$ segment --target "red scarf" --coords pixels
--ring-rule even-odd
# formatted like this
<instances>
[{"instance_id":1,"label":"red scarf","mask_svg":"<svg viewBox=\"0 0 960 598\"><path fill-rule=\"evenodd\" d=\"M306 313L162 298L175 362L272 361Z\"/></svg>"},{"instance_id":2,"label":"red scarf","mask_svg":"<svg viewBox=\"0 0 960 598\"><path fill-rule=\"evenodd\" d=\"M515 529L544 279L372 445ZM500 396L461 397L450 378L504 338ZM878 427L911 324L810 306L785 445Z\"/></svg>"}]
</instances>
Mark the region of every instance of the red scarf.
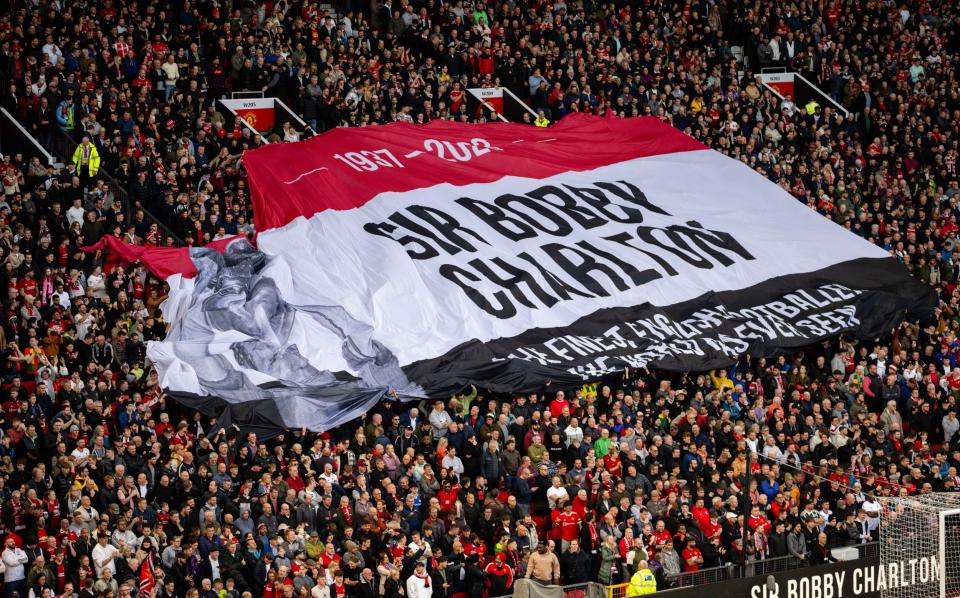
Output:
<instances>
[{"instance_id":1,"label":"red scarf","mask_svg":"<svg viewBox=\"0 0 960 598\"><path fill-rule=\"evenodd\" d=\"M417 576L415 572L415 576L424 581L424 587L426 588L430 588L430 575L426 574L422 576L418 575Z\"/></svg>"}]
</instances>

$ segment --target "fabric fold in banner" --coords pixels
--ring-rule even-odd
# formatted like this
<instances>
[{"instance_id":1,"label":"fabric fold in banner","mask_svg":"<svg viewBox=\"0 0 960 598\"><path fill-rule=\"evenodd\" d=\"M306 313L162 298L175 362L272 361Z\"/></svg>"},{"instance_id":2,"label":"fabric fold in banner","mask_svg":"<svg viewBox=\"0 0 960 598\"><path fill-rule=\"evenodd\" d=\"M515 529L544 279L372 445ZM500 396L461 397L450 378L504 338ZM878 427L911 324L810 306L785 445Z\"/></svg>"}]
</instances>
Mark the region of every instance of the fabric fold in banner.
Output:
<instances>
[{"instance_id":1,"label":"fabric fold in banner","mask_svg":"<svg viewBox=\"0 0 960 598\"><path fill-rule=\"evenodd\" d=\"M182 400L210 402L241 417L261 416L281 427L322 430L360 415L390 390L402 397L446 397L470 384L498 391L526 392L548 383L577 385L633 366L691 370L727 365L743 354L772 356L840 333L871 337L932 311L936 295L884 251L818 215L746 165L711 150L653 118L617 120L573 114L549 129L510 124L465 125L444 122L335 130L301 143L268 146L245 154L258 231L257 248L237 239L222 252L202 248L189 250L196 278L172 277L168 339L148 346L165 390Z\"/></svg>"},{"instance_id":2,"label":"fabric fold in banner","mask_svg":"<svg viewBox=\"0 0 960 598\"><path fill-rule=\"evenodd\" d=\"M192 277L196 275L197 270L190 256L190 249L178 247L160 247L131 245L111 235L105 235L96 244L80 247L81 250L88 253L99 251L106 253L105 264L105 271L110 272L118 265L127 265L140 262L155 275L163 279L167 279L177 273L187 277ZM227 244L238 237L231 237L209 243L206 247L222 252Z\"/></svg>"}]
</instances>

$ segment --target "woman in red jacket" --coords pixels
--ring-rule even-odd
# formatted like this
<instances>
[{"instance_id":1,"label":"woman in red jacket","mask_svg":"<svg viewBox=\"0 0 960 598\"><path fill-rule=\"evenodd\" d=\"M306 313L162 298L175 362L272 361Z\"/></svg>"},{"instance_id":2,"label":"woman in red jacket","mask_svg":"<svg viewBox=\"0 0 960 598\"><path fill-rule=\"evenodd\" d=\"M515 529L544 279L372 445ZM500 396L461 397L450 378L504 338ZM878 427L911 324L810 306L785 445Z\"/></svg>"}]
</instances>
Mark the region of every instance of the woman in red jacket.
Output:
<instances>
[{"instance_id":1,"label":"woman in red jacket","mask_svg":"<svg viewBox=\"0 0 960 598\"><path fill-rule=\"evenodd\" d=\"M282 588L282 584L277 581L277 577L276 571L271 570L267 572L267 577L262 594L263 598L281 598L283 593Z\"/></svg>"}]
</instances>

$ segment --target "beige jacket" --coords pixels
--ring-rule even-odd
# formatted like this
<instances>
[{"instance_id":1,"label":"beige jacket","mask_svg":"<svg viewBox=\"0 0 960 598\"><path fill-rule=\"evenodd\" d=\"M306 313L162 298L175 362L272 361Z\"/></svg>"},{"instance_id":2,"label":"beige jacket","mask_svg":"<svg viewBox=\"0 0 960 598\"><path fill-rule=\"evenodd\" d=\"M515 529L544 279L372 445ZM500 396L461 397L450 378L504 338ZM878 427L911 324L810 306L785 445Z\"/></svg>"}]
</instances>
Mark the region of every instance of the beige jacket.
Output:
<instances>
[{"instance_id":1,"label":"beige jacket","mask_svg":"<svg viewBox=\"0 0 960 598\"><path fill-rule=\"evenodd\" d=\"M534 551L529 558L525 577L536 579L540 581L552 582L560 578L560 566L558 558L554 553L549 551L544 554Z\"/></svg>"}]
</instances>

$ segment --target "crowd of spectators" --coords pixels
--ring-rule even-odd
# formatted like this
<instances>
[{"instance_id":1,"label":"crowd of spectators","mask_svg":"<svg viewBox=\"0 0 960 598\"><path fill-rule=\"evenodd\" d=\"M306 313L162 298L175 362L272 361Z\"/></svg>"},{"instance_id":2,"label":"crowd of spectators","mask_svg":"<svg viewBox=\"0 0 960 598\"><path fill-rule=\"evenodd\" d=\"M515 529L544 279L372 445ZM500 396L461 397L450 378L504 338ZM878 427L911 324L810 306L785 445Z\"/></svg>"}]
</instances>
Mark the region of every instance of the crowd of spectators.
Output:
<instances>
[{"instance_id":1,"label":"crowd of spectators","mask_svg":"<svg viewBox=\"0 0 960 598\"><path fill-rule=\"evenodd\" d=\"M454 1L340 2L331 14L314 2L278 0L1 1L0 10L0 104L67 164L60 170L8 150L0 165L0 276L7 290L0 308L0 520L6 596L177 596L229 598L244 596L500 596L522 576L546 582L625 582L638 567L651 568L662 590L705 568L781 556L815 564L832 558L830 548L876 541L882 496L960 489L960 339L957 154L960 137L960 6L953 0L834 0ZM428 406L384 403L361 420L320 435L295 430L266 439L216 425L166 398L145 358L145 342L163 337L163 285L140 266L103 271L102 255L78 250L108 234L135 245L197 244L253 230L240 153L264 141L230 121L213 101L233 91L260 91L285 101L314 129L447 119L472 121L490 116L467 112L465 88L504 85L553 122L574 111L655 116L760 171L817 212L888 250L938 292L942 303L930 321L905 324L879 340L838 339L773 359L743 359L727 371L682 374L640 370L594 385L513 396L471 391ZM769 65L800 72L846 109L799 106L764 89L753 75ZM274 139L296 139L289 128Z\"/></svg>"}]
</instances>

